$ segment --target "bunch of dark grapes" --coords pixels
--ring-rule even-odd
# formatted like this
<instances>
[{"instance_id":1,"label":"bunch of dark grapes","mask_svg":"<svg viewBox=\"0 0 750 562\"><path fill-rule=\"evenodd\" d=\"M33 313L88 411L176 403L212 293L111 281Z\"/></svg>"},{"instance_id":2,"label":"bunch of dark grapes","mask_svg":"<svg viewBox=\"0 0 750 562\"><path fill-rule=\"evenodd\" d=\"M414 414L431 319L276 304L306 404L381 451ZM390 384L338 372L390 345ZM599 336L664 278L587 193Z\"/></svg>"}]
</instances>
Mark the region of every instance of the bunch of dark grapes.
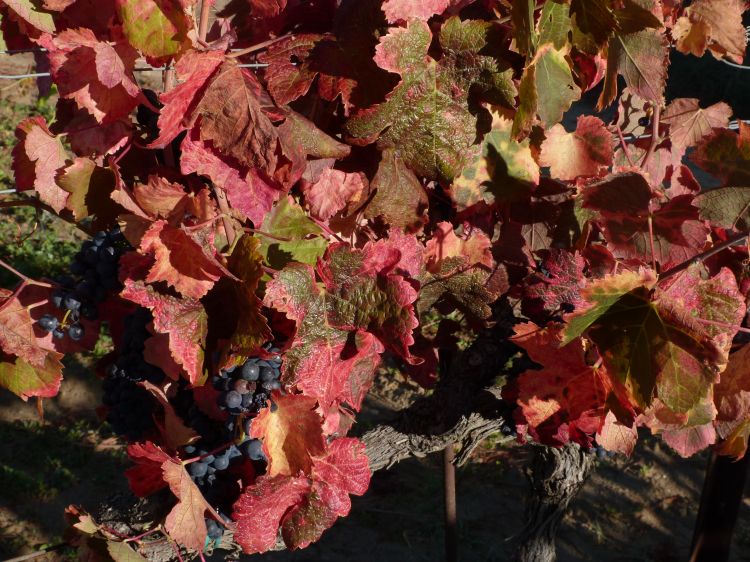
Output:
<instances>
[{"instance_id":1,"label":"bunch of dark grapes","mask_svg":"<svg viewBox=\"0 0 750 562\"><path fill-rule=\"evenodd\" d=\"M53 304L62 311L62 318L51 314L46 314L39 319L38 324L42 329L53 334L54 338L61 339L67 334L74 342L84 337L84 328L79 321L81 317L90 320L95 320L98 316L97 304L105 300L110 292L117 290L120 286L118 278L118 261L123 252L129 247L121 231L117 228L108 232L100 231L90 240L84 242L81 249L76 255L70 267L70 275L62 275L54 280L61 286L53 295Z\"/></svg>"},{"instance_id":2,"label":"bunch of dark grapes","mask_svg":"<svg viewBox=\"0 0 750 562\"><path fill-rule=\"evenodd\" d=\"M107 369L106 377L103 383L103 403L108 409L106 418L114 432L131 440L137 440L154 427L153 416L156 410L156 404L151 394L137 383L143 381L148 381L157 385L164 381L165 375L161 369L146 362L144 356L145 342L151 335L147 328L151 320L151 313L146 308L140 308L125 318L125 330L119 356Z\"/></svg>"},{"instance_id":3,"label":"bunch of dark grapes","mask_svg":"<svg viewBox=\"0 0 750 562\"><path fill-rule=\"evenodd\" d=\"M230 469L250 460L258 469L264 469L267 460L263 452L261 440L249 438L252 420L261 410L270 404L271 391L281 389L280 376L281 360L278 349L268 344L264 348L264 357L252 357L240 366L222 371L211 379L212 386L220 392L217 405L230 414L221 429L209 439L207 431L200 431L203 438L198 444L185 447L183 451L188 456L200 456L200 460L188 464L187 471L206 499L216 508L218 513L224 517L222 510L229 508L237 497L236 477L231 474ZM206 428L207 419L193 404L188 407L188 423L195 428ZM206 519L209 539L218 540L223 534L224 528L213 519ZM229 446L215 453L209 452L229 442Z\"/></svg>"},{"instance_id":4,"label":"bunch of dark grapes","mask_svg":"<svg viewBox=\"0 0 750 562\"><path fill-rule=\"evenodd\" d=\"M616 454L615 452L607 450L602 445L596 444L591 448L596 455L599 460L603 460L614 457Z\"/></svg>"}]
</instances>

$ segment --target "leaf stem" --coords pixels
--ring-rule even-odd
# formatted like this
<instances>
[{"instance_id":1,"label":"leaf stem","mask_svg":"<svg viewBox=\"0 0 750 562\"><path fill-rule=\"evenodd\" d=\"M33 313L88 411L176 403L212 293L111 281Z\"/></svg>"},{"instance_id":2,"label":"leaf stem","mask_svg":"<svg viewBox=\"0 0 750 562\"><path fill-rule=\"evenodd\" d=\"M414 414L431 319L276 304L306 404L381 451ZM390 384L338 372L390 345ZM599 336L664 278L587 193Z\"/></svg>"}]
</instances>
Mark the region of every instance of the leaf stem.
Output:
<instances>
[{"instance_id":1,"label":"leaf stem","mask_svg":"<svg viewBox=\"0 0 750 562\"><path fill-rule=\"evenodd\" d=\"M740 332L746 333L750 333L750 328L746 328L744 327L722 322L714 321L697 317L695 319L699 322L704 324L711 325L727 329L736 330Z\"/></svg>"},{"instance_id":2,"label":"leaf stem","mask_svg":"<svg viewBox=\"0 0 750 562\"><path fill-rule=\"evenodd\" d=\"M615 126L617 134L622 147L623 152L630 166L635 166L635 165L629 152L629 149L625 140L622 130L620 126L616 124Z\"/></svg>"},{"instance_id":3,"label":"leaf stem","mask_svg":"<svg viewBox=\"0 0 750 562\"><path fill-rule=\"evenodd\" d=\"M245 227L242 229L246 232L260 235L261 236L276 240L283 242L291 242L293 239L275 235L261 230L255 229L249 227Z\"/></svg>"},{"instance_id":4,"label":"leaf stem","mask_svg":"<svg viewBox=\"0 0 750 562\"><path fill-rule=\"evenodd\" d=\"M74 226L89 236L93 236L94 233L88 228L84 226L71 217L57 213L53 208L34 197L26 199L10 201L4 201L0 202L0 209L23 206L31 206L37 209L37 210L42 209L68 223Z\"/></svg>"},{"instance_id":5,"label":"leaf stem","mask_svg":"<svg viewBox=\"0 0 750 562\"><path fill-rule=\"evenodd\" d=\"M293 38L295 34L286 34L281 36L267 40L239 51L232 52L227 55L228 58L236 58L259 51L263 50L275 43L284 39L289 38Z\"/></svg>"},{"instance_id":6,"label":"leaf stem","mask_svg":"<svg viewBox=\"0 0 750 562\"><path fill-rule=\"evenodd\" d=\"M219 208L222 213L222 222L227 238L228 246L231 247L236 239L236 233L230 217L230 210L225 191L214 186L214 191Z\"/></svg>"},{"instance_id":7,"label":"leaf stem","mask_svg":"<svg viewBox=\"0 0 750 562\"><path fill-rule=\"evenodd\" d=\"M659 135L661 112L661 105L658 103L654 105L652 124L652 138L648 150L641 163L641 168L645 169L648 165L660 141Z\"/></svg>"},{"instance_id":8,"label":"leaf stem","mask_svg":"<svg viewBox=\"0 0 750 562\"><path fill-rule=\"evenodd\" d=\"M655 273L657 271L656 266L656 262L654 244L653 223L653 219L650 214L648 218L649 238L651 255L652 263L652 267Z\"/></svg>"},{"instance_id":9,"label":"leaf stem","mask_svg":"<svg viewBox=\"0 0 750 562\"><path fill-rule=\"evenodd\" d=\"M207 36L209 16L210 12L211 2L210 0L202 0L200 13L199 18L199 23L198 36L201 41L205 41Z\"/></svg>"},{"instance_id":10,"label":"leaf stem","mask_svg":"<svg viewBox=\"0 0 750 562\"><path fill-rule=\"evenodd\" d=\"M16 269L6 262L0 258L0 267L2 267L19 277L22 281L22 284L16 292L18 292L26 285L35 285L43 287L52 288L53 285L39 281L37 281L25 275Z\"/></svg>"},{"instance_id":11,"label":"leaf stem","mask_svg":"<svg viewBox=\"0 0 750 562\"><path fill-rule=\"evenodd\" d=\"M675 266L663 273L659 277L659 281L672 276L688 268L692 265L700 263L712 256L732 246L739 244L750 235L750 230L746 230L739 233L701 253Z\"/></svg>"}]
</instances>

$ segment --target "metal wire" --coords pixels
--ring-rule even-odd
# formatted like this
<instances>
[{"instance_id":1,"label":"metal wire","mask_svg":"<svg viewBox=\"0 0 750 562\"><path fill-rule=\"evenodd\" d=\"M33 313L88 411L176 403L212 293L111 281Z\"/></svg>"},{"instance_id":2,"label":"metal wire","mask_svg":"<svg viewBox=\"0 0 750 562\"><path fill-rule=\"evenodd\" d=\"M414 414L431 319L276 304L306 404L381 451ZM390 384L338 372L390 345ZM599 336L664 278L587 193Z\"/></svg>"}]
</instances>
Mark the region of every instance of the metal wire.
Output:
<instances>
[{"instance_id":1,"label":"metal wire","mask_svg":"<svg viewBox=\"0 0 750 562\"><path fill-rule=\"evenodd\" d=\"M0 79L13 80L17 80L29 78L50 77L50 72L41 72L39 73L31 73L8 75L0 75ZM173 67L152 67L148 66L146 67L136 67L133 72L149 72L156 71L160 72L171 69ZM268 64L262 63L250 63L246 64L241 64L237 67L244 68L264 68L268 66Z\"/></svg>"}]
</instances>

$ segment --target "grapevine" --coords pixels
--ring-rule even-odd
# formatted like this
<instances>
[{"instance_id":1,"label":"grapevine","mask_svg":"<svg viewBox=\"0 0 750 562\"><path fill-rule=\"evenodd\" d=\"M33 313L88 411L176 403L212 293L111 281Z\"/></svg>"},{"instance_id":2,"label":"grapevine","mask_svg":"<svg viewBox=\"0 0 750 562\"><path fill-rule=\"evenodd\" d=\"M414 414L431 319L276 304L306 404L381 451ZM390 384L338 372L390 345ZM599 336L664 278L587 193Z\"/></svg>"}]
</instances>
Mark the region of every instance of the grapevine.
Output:
<instances>
[{"instance_id":1,"label":"grapevine","mask_svg":"<svg viewBox=\"0 0 750 562\"><path fill-rule=\"evenodd\" d=\"M135 538L118 534L77 507L67 510L84 542L102 540L114 560L150 554L141 536L162 534L178 558L235 546L247 554L307 547L351 510L351 497L366 493L372 472L407 457L459 444L456 461L461 463L487 434L558 448L573 444L600 458L632 454L644 427L685 458L708 448L737 459L745 454L750 433L750 379L747 313L750 213L750 129L724 102L702 108L697 99L665 99L670 51L742 63L745 53L744 4L736 0L622 1L364 0L322 3L250 0L214 5L210 0L0 0L3 37L10 51L33 50L46 61L58 98L54 120L32 117L18 124L12 164L18 194L0 201L0 208L28 205L59 216L89 234L64 277L34 280L0 258L0 265L20 278L15 290L0 292L0 385L25 400L53 398L61 388L63 356L93 348L106 324L115 347L98 368L104 391L99 414L128 446L130 490L138 497L167 503L162 516ZM413 408L410 419L363 433L354 423L383 358L434 392ZM571 107L592 90L598 92L597 107L617 109L610 123L588 113L571 120ZM164 70L163 88L143 84L136 71L146 67ZM720 186L700 185L705 172ZM472 335L460 347L457 328Z\"/></svg>"}]
</instances>

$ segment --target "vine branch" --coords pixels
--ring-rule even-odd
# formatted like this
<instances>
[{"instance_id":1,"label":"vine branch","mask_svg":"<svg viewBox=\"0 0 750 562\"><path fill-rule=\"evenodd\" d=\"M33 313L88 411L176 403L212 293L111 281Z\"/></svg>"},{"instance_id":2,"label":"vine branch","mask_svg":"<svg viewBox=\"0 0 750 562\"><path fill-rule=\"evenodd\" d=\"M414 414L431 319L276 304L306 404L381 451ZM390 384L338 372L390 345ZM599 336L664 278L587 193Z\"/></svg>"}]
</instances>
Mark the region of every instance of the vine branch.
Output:
<instances>
[{"instance_id":1,"label":"vine branch","mask_svg":"<svg viewBox=\"0 0 750 562\"><path fill-rule=\"evenodd\" d=\"M745 230L720 243L713 246L709 249L671 268L659 276L659 281L672 276L688 268L692 265L700 263L712 256L732 246L739 244L750 236L750 230Z\"/></svg>"}]
</instances>

